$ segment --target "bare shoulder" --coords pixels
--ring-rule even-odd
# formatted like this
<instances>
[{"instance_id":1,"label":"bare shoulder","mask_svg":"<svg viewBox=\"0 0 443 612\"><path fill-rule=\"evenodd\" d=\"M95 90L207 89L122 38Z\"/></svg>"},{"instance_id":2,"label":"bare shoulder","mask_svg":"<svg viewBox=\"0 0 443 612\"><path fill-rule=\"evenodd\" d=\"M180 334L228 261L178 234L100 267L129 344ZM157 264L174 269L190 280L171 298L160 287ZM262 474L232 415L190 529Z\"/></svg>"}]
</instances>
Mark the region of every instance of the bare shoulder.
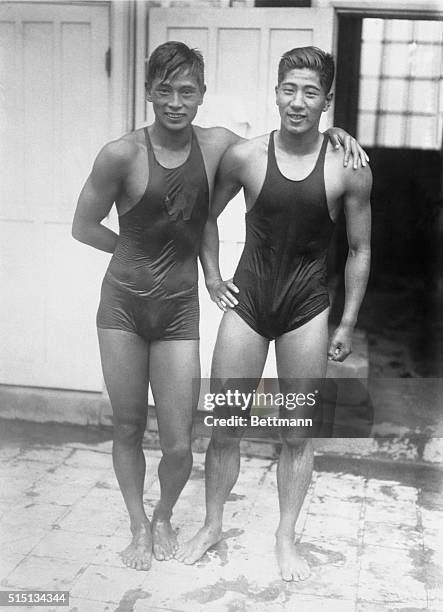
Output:
<instances>
[{"instance_id":1,"label":"bare shoulder","mask_svg":"<svg viewBox=\"0 0 443 612\"><path fill-rule=\"evenodd\" d=\"M372 171L368 165L354 169L350 162L346 168L343 164L344 156L344 150L341 146L338 150L329 142L327 147L326 156L327 162L336 178L340 181L346 191L353 192L369 193L372 186Z\"/></svg>"},{"instance_id":2,"label":"bare shoulder","mask_svg":"<svg viewBox=\"0 0 443 612\"><path fill-rule=\"evenodd\" d=\"M249 140L244 139L230 146L226 154L240 161L243 161L256 159L259 156L267 153L269 134L265 134L253 138Z\"/></svg>"},{"instance_id":3,"label":"bare shoulder","mask_svg":"<svg viewBox=\"0 0 443 612\"><path fill-rule=\"evenodd\" d=\"M345 184L349 192L358 193L362 195L369 194L372 187L372 172L369 166L359 168L354 170L349 164L347 168L343 168L345 179Z\"/></svg>"},{"instance_id":4,"label":"bare shoulder","mask_svg":"<svg viewBox=\"0 0 443 612\"><path fill-rule=\"evenodd\" d=\"M90 178L93 184L103 189L106 184L115 184L125 179L141 147L139 136L136 131L126 134L119 138L105 144L99 152L94 162Z\"/></svg>"},{"instance_id":5,"label":"bare shoulder","mask_svg":"<svg viewBox=\"0 0 443 612\"><path fill-rule=\"evenodd\" d=\"M137 130L137 131L126 134L119 138L105 144L99 154L111 163L120 163L129 162L136 156L140 149L140 137L138 133L143 130Z\"/></svg>"},{"instance_id":6,"label":"bare shoulder","mask_svg":"<svg viewBox=\"0 0 443 612\"><path fill-rule=\"evenodd\" d=\"M228 129L220 126L205 128L198 126L194 126L194 130L201 146L209 146L212 148L216 148L223 152L230 146L235 143L244 140L244 139L235 133Z\"/></svg>"}]
</instances>

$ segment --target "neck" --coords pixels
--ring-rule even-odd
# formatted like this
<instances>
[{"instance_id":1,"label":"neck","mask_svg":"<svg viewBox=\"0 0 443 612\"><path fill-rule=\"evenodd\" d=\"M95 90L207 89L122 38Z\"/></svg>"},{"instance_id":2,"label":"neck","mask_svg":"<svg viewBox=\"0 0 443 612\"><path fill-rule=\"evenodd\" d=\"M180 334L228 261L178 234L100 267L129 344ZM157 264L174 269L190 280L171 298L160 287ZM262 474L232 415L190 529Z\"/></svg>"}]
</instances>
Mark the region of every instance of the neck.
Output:
<instances>
[{"instance_id":1,"label":"neck","mask_svg":"<svg viewBox=\"0 0 443 612\"><path fill-rule=\"evenodd\" d=\"M280 128L277 132L276 136L280 147L290 152L300 155L308 154L313 152L318 147L318 143L321 135L317 128L301 134L295 134L288 131L281 125Z\"/></svg>"},{"instance_id":2,"label":"neck","mask_svg":"<svg viewBox=\"0 0 443 612\"><path fill-rule=\"evenodd\" d=\"M184 129L177 131L173 131L169 130L155 121L149 128L149 134L153 143L157 146L171 150L180 150L188 146L192 136L192 125L188 125Z\"/></svg>"}]
</instances>

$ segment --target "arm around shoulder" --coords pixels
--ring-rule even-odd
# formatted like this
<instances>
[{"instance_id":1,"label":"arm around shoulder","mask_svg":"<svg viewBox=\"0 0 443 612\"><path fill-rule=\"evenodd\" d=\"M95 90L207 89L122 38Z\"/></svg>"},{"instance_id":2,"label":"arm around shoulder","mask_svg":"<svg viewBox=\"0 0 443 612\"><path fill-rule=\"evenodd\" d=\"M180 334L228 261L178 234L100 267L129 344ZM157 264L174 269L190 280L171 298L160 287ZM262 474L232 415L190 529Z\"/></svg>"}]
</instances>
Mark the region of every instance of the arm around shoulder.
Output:
<instances>
[{"instance_id":1,"label":"arm around shoulder","mask_svg":"<svg viewBox=\"0 0 443 612\"><path fill-rule=\"evenodd\" d=\"M210 210L210 215L216 218L221 214L228 203L242 188L242 171L244 160L244 145L237 143L228 147L221 160L216 175L214 192Z\"/></svg>"},{"instance_id":2,"label":"arm around shoulder","mask_svg":"<svg viewBox=\"0 0 443 612\"><path fill-rule=\"evenodd\" d=\"M212 145L221 145L222 150L226 150L230 146L246 141L246 139L237 134L231 130L227 128L220 126L214 126L216 127L204 128L199 128L200 130L205 131L210 140Z\"/></svg>"}]
</instances>

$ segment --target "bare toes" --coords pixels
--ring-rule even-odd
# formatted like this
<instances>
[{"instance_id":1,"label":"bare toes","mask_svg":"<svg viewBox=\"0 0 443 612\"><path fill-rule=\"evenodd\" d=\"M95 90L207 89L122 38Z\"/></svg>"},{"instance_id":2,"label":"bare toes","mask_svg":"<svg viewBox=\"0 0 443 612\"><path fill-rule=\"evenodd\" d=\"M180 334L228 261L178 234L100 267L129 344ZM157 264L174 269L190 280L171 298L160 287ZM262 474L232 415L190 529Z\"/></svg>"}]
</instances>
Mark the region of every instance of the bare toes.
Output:
<instances>
[{"instance_id":1,"label":"bare toes","mask_svg":"<svg viewBox=\"0 0 443 612\"><path fill-rule=\"evenodd\" d=\"M292 581L292 573L287 571L283 572L282 570L281 576L282 574L282 579L285 581Z\"/></svg>"}]
</instances>

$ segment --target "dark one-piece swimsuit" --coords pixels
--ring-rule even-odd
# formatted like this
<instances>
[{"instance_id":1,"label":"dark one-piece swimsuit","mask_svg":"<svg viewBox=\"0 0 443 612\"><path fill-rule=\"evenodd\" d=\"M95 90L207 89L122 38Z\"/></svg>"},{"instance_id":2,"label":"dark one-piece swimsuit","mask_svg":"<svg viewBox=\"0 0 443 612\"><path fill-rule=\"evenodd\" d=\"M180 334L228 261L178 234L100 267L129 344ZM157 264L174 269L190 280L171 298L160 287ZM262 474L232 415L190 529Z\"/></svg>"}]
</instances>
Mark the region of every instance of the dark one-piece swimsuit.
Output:
<instances>
[{"instance_id":1,"label":"dark one-piece swimsuit","mask_svg":"<svg viewBox=\"0 0 443 612\"><path fill-rule=\"evenodd\" d=\"M139 202L127 212L119 216L120 231L117 245L102 283L101 298L97 314L97 327L104 329L117 329L137 334L147 340L187 340L199 338L198 270L197 261L203 229L207 219L209 199L209 187L203 159L197 138L193 132L190 152L186 161L178 168L166 169L156 160L148 132L146 127L144 131L148 155L149 179L145 192Z\"/></svg>"},{"instance_id":2,"label":"dark one-piece swimsuit","mask_svg":"<svg viewBox=\"0 0 443 612\"><path fill-rule=\"evenodd\" d=\"M314 169L305 179L298 181L288 179L281 173L276 162L273 131L269 137L267 168L263 186L253 208L246 213L246 237L245 246L233 279L240 291L235 312L257 333L271 340L305 324L329 306L326 263L327 251L334 225L330 217L327 204L324 176L324 163L327 145L327 136L325 136Z\"/></svg>"}]
</instances>

